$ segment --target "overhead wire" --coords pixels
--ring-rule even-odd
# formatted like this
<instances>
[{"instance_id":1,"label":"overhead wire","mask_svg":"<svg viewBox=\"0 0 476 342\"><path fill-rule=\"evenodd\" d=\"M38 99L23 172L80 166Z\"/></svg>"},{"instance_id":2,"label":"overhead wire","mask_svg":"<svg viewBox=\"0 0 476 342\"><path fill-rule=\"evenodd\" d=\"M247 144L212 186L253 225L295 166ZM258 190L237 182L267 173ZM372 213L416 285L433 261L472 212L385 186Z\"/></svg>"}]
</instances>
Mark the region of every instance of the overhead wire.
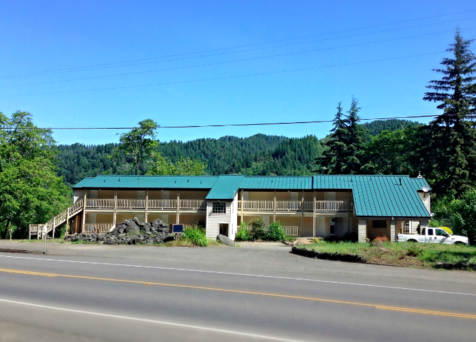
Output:
<instances>
[{"instance_id":1,"label":"overhead wire","mask_svg":"<svg viewBox=\"0 0 476 342\"><path fill-rule=\"evenodd\" d=\"M32 76L79 71L86 71L110 68L129 66L148 64L152 63L172 61L193 58L206 57L234 53L245 52L273 48L277 48L275 47L267 47L256 49L230 52L219 54L200 56L153 62L128 64L124 63L138 62L164 58L183 56L218 51L234 49L253 46L269 44L286 41L295 40L333 34L348 32L365 29L385 26L434 18L465 13L475 12L476 10L469 10L467 11L454 13L408 20L386 24L374 25L361 28L351 29L298 37L251 44L240 45L233 47L220 48L180 54L166 55L164 56L110 63L106 63L86 66L47 70L38 72L8 75L0 76L0 79L5 79ZM464 19L458 19L437 23L424 24L408 27L391 29L387 30L360 34L359 35L330 38L322 40L321 41L351 37L392 31L404 29L434 25L450 22L472 19L473 18L466 18ZM292 44L277 46L277 47L281 47L299 44L306 44L310 42L301 42ZM126 64L124 65L115 65L117 64Z\"/></svg>"},{"instance_id":2,"label":"overhead wire","mask_svg":"<svg viewBox=\"0 0 476 342\"><path fill-rule=\"evenodd\" d=\"M309 124L314 124L331 123L335 120L314 120L310 121L302 121L280 122L249 123L233 124L220 124L198 125L187 125L159 126L158 129L178 129L201 128L209 128L232 127L261 126L284 125ZM139 127L52 127L48 128L36 128L34 129L51 130L131 130ZM384 120L405 119L428 118L438 117L441 114L436 114L432 115L424 115L402 116L367 118L360 118L360 121L373 121ZM6 130L23 129L21 128L0 127L0 130ZM476 114L469 114L465 116L473 118ZM32 128L24 128L26 131Z\"/></svg>"},{"instance_id":3,"label":"overhead wire","mask_svg":"<svg viewBox=\"0 0 476 342\"><path fill-rule=\"evenodd\" d=\"M314 67L293 69L247 74L241 75L217 77L213 78L206 78L191 80L166 82L135 85L130 85L115 87L110 87L86 89L61 91L34 93L10 95L1 95L0 98L6 98L26 96L49 95L56 94L75 93L96 91L111 90L127 89L147 87L169 85L174 85L210 81L214 81L249 77L281 74L293 72L308 71L334 67L339 67L353 65L367 64L371 63L395 60L425 56L446 53L446 51L434 52L421 54L372 60L348 63Z\"/></svg>"},{"instance_id":4,"label":"overhead wire","mask_svg":"<svg viewBox=\"0 0 476 342\"><path fill-rule=\"evenodd\" d=\"M40 82L23 84L9 85L0 86L0 88L5 88L27 86L47 84L86 80L97 79L131 75L144 74L156 72L167 71L196 68L210 66L257 60L301 54L343 48L359 46L393 41L426 36L450 32L455 30L445 30L441 31L407 36L387 39L373 41L360 43L343 45L316 49L293 52L270 55L225 61L208 63L177 67L158 69L124 73L108 75L95 76L78 78L61 80ZM464 28L467 30L476 28L476 27ZM474 19L474 17L468 19Z\"/></svg>"}]
</instances>

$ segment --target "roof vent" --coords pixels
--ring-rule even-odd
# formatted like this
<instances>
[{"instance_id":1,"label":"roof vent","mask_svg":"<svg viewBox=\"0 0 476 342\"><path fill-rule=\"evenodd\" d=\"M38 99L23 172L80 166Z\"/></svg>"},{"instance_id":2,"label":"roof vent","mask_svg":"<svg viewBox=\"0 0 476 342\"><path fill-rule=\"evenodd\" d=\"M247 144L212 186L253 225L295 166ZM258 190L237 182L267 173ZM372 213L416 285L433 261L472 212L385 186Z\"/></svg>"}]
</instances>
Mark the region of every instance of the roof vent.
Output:
<instances>
[{"instance_id":1,"label":"roof vent","mask_svg":"<svg viewBox=\"0 0 476 342\"><path fill-rule=\"evenodd\" d=\"M176 179L175 182L173 183L176 183Z\"/></svg>"},{"instance_id":2,"label":"roof vent","mask_svg":"<svg viewBox=\"0 0 476 342\"><path fill-rule=\"evenodd\" d=\"M120 178L117 180L120 181Z\"/></svg>"},{"instance_id":3,"label":"roof vent","mask_svg":"<svg viewBox=\"0 0 476 342\"><path fill-rule=\"evenodd\" d=\"M189 179L186 181L189 182Z\"/></svg>"},{"instance_id":4,"label":"roof vent","mask_svg":"<svg viewBox=\"0 0 476 342\"><path fill-rule=\"evenodd\" d=\"M399 178L400 183L400 187L402 184L402 180L403 179Z\"/></svg>"},{"instance_id":5,"label":"roof vent","mask_svg":"<svg viewBox=\"0 0 476 342\"><path fill-rule=\"evenodd\" d=\"M105 178L104 180L104 184L106 182Z\"/></svg>"},{"instance_id":6,"label":"roof vent","mask_svg":"<svg viewBox=\"0 0 476 342\"><path fill-rule=\"evenodd\" d=\"M418 178L422 178L421 172L419 170L419 173L417 177Z\"/></svg>"}]
</instances>

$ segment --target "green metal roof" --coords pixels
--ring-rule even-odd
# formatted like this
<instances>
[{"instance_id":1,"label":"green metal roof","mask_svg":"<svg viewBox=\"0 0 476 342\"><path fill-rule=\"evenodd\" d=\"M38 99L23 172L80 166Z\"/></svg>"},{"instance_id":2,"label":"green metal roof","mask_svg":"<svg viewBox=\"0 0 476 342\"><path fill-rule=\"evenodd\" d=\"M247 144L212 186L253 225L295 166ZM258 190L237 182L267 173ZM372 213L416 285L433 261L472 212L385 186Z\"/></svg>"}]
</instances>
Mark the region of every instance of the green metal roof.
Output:
<instances>
[{"instance_id":1,"label":"green metal roof","mask_svg":"<svg viewBox=\"0 0 476 342\"><path fill-rule=\"evenodd\" d=\"M312 177L308 176L245 176L243 180L240 185L240 189L261 189L280 190L278 189L286 190L290 189L307 190L312 190Z\"/></svg>"},{"instance_id":2,"label":"green metal roof","mask_svg":"<svg viewBox=\"0 0 476 342\"><path fill-rule=\"evenodd\" d=\"M207 196L206 199L215 199L232 200L235 196L237 192L240 187L240 183L243 181L244 175L222 175L221 177L220 175Z\"/></svg>"},{"instance_id":3,"label":"green metal roof","mask_svg":"<svg viewBox=\"0 0 476 342\"><path fill-rule=\"evenodd\" d=\"M219 176L99 176L92 178L86 178L72 188L76 189L139 188L178 189L211 189L206 199L218 199L229 200L233 199L239 189L254 190L351 190L353 194L356 217L381 217L430 218L430 214L424 205L418 194L424 186L430 188L425 178L411 178L407 175L394 175L390 176L372 175L327 175L305 176L254 176L232 175L221 175Z\"/></svg>"},{"instance_id":4,"label":"green metal roof","mask_svg":"<svg viewBox=\"0 0 476 342\"><path fill-rule=\"evenodd\" d=\"M403 217L410 218L414 217L423 218L430 218L430 214L417 193L421 191L423 186L430 187L424 178L411 178L406 175L394 175L390 176L370 175L327 176L323 175L321 176L314 176L314 189L342 189L352 190L354 200L355 212L357 217Z\"/></svg>"},{"instance_id":5,"label":"green metal roof","mask_svg":"<svg viewBox=\"0 0 476 342\"><path fill-rule=\"evenodd\" d=\"M87 178L73 186L74 189L85 188L142 188L185 189L211 189L217 180L219 176L122 176L116 175L118 176L99 176L92 178Z\"/></svg>"}]
</instances>

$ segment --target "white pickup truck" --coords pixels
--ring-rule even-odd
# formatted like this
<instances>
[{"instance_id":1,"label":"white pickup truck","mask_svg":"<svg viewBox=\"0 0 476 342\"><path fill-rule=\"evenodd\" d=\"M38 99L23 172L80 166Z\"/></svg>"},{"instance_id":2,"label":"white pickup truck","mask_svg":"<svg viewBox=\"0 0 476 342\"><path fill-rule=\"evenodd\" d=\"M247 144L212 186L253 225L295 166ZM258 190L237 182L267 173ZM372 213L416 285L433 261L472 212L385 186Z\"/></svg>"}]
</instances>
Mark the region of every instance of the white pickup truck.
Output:
<instances>
[{"instance_id":1,"label":"white pickup truck","mask_svg":"<svg viewBox=\"0 0 476 342\"><path fill-rule=\"evenodd\" d=\"M463 236L451 235L441 228L424 227L426 228L422 228L422 235L412 234L396 234L396 242L414 242L431 243L454 244L468 244L468 238Z\"/></svg>"}]
</instances>

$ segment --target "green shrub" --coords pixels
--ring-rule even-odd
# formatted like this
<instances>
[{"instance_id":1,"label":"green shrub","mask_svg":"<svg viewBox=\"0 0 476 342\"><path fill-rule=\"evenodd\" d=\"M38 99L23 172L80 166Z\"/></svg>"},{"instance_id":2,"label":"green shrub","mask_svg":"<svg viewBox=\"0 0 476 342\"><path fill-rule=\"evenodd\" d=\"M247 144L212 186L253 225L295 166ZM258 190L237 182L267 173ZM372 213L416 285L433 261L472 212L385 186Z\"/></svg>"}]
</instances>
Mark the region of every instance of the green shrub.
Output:
<instances>
[{"instance_id":1,"label":"green shrub","mask_svg":"<svg viewBox=\"0 0 476 342\"><path fill-rule=\"evenodd\" d=\"M191 243L197 246L204 247L208 246L209 245L209 241L206 237L206 233L205 229L201 227L193 226L194 227L186 228L183 232L184 239L188 240Z\"/></svg>"},{"instance_id":2,"label":"green shrub","mask_svg":"<svg viewBox=\"0 0 476 342\"><path fill-rule=\"evenodd\" d=\"M266 240L266 229L264 220L260 217L250 222L251 228L252 226L251 233L254 239L257 239Z\"/></svg>"},{"instance_id":3,"label":"green shrub","mask_svg":"<svg viewBox=\"0 0 476 342\"><path fill-rule=\"evenodd\" d=\"M245 227L240 227L236 235L236 240L243 241L249 241L253 240L253 237L250 232L246 229L246 224Z\"/></svg>"},{"instance_id":4,"label":"green shrub","mask_svg":"<svg viewBox=\"0 0 476 342\"><path fill-rule=\"evenodd\" d=\"M407 250L407 255L417 257L415 256L419 256L423 251L423 249L418 245L414 243L411 243Z\"/></svg>"},{"instance_id":5,"label":"green shrub","mask_svg":"<svg viewBox=\"0 0 476 342\"><path fill-rule=\"evenodd\" d=\"M265 240L272 241L281 241L285 239L286 238L286 234L279 221L276 221L270 225L267 232L266 233Z\"/></svg>"},{"instance_id":6,"label":"green shrub","mask_svg":"<svg viewBox=\"0 0 476 342\"><path fill-rule=\"evenodd\" d=\"M440 227L441 223L441 222L435 219L433 219L429 221L428 226L431 227Z\"/></svg>"},{"instance_id":7,"label":"green shrub","mask_svg":"<svg viewBox=\"0 0 476 342\"><path fill-rule=\"evenodd\" d=\"M452 217L454 223L453 227L456 233L463 235L468 236L470 245L476 245L476 225L473 223L476 222L476 189L472 189L467 191L462 195L460 199L452 201L451 205Z\"/></svg>"}]
</instances>

